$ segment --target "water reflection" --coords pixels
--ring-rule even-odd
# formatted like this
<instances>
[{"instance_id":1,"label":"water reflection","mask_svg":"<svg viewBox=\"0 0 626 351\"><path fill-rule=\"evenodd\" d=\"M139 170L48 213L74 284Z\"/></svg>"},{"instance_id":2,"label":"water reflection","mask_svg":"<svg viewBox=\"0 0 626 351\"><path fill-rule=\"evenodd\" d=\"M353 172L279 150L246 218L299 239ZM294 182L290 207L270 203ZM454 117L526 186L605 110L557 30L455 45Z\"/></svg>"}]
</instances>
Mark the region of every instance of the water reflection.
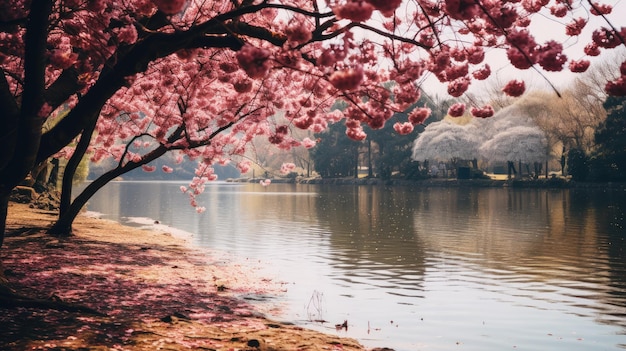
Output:
<instances>
[{"instance_id":1,"label":"water reflection","mask_svg":"<svg viewBox=\"0 0 626 351\"><path fill-rule=\"evenodd\" d=\"M192 210L175 183L117 183L110 186L89 203L90 209L110 214L113 218L143 216L195 233L197 246L224 250L261 262L288 284L284 312L279 318L307 323L307 303L315 291L324 293L323 306L317 306L332 323L348 319L351 327L348 335L375 346L388 346L400 350L448 350L463 345L465 350L497 350L514 347L548 350L605 350L626 348L626 284L625 195L616 191L508 189L439 189L298 185L273 184L266 188L253 184L216 184L210 186L200 200L208 210L199 216ZM328 331L326 326L310 325Z\"/></svg>"}]
</instances>

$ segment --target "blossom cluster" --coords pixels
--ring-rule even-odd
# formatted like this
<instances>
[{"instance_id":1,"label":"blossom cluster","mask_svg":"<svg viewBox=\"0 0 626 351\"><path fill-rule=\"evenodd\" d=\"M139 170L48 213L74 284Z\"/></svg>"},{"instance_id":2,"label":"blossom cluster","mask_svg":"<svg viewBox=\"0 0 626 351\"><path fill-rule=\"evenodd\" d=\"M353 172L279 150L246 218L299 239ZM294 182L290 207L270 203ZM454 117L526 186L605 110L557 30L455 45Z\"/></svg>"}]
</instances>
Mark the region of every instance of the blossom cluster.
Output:
<instances>
[{"instance_id":1,"label":"blossom cluster","mask_svg":"<svg viewBox=\"0 0 626 351\"><path fill-rule=\"evenodd\" d=\"M406 135L430 116L430 108L416 104L420 97L422 83L429 74L437 78L454 98L464 97L474 81L489 79L492 69L485 61L490 48L503 48L512 66L521 70L560 71L584 72L592 65L589 58L625 44L626 29L606 24L590 29L590 16L609 16L614 7L597 1L499 0L415 0L415 6L405 6L401 0L329 0L321 10L316 2L301 0L256 2L181 0L142 0L124 1L102 0L55 0L47 28L48 33L41 57L45 59L45 76L34 80L43 83L46 100L34 109L42 117L58 115L60 110L100 113L89 152L94 163L111 157L122 165L133 162L152 172L157 170L146 161L154 150L172 152L198 163L198 174L187 190L193 205L205 182L215 178L211 166L233 160L243 173L252 168L246 158L255 140L262 138L281 150L313 147L316 142L297 129L319 134L331 123L345 123L347 138L364 140L366 127L379 130L392 119L396 132ZM6 96L20 100L30 79L25 78L26 26L29 9L42 4L34 1L10 0L0 2L0 60ZM579 41L588 40L580 52L565 56L563 43L555 40L539 41L533 32L532 20L539 15L563 23L563 33ZM495 114L491 106L467 106L459 101L448 108L450 116L462 116L467 112L484 119ZM626 62L615 77L607 77L606 92L626 96ZM509 81L501 91L512 97L523 95L526 87L522 80ZM172 172L172 167L161 167L161 172ZM589 40L582 33L592 33Z\"/></svg>"}]
</instances>

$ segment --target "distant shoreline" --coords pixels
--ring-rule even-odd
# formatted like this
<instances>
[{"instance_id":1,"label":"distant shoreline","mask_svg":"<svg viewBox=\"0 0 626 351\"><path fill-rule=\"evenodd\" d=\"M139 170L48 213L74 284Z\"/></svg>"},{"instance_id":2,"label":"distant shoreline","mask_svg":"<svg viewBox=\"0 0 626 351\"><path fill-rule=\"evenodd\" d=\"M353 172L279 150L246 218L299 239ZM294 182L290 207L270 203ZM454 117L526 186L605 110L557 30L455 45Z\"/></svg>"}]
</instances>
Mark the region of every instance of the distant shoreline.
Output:
<instances>
[{"instance_id":1,"label":"distant shoreline","mask_svg":"<svg viewBox=\"0 0 626 351\"><path fill-rule=\"evenodd\" d=\"M517 179L505 180L483 179L446 179L438 178L419 180L405 180L397 179L385 180L377 178L351 178L271 178L272 183L303 184L357 185L409 186L418 187L468 187L495 188L499 187L506 188L537 188L560 189L582 188L597 189L621 189L626 190L626 183L622 182L577 182L562 178L536 179ZM227 179L226 182L241 183L257 183L263 178L239 178L235 179Z\"/></svg>"}]
</instances>

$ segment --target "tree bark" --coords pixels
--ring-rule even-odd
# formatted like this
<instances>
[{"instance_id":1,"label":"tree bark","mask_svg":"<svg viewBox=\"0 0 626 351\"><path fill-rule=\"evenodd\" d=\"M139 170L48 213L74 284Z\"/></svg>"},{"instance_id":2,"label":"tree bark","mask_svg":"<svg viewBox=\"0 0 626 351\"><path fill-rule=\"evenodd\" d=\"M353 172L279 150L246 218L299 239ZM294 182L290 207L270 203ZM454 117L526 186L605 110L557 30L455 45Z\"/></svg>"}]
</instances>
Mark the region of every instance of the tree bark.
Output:
<instances>
[{"instance_id":1,"label":"tree bark","mask_svg":"<svg viewBox=\"0 0 626 351\"><path fill-rule=\"evenodd\" d=\"M72 234L72 224L88 200L99 190L111 181L119 176L144 165L160 157L169 150L161 144L158 148L147 154L138 162L129 162L122 166L119 166L107 172L92 182L75 198L64 212L60 214L59 218L55 224L48 230L48 233L55 236L68 236Z\"/></svg>"},{"instance_id":2,"label":"tree bark","mask_svg":"<svg viewBox=\"0 0 626 351\"><path fill-rule=\"evenodd\" d=\"M0 248L2 247L5 235L6 226L6 222L8 211L8 209L9 195L0 194Z\"/></svg>"},{"instance_id":3,"label":"tree bark","mask_svg":"<svg viewBox=\"0 0 626 351\"><path fill-rule=\"evenodd\" d=\"M11 94L4 89L8 86L2 70L3 76L0 80L0 98L2 114L7 113L1 120L2 133L6 135L7 139L2 141L3 153L9 156L3 156L0 165L0 229L3 240L6 227L6 220L8 208L8 200L12 189L22 181L34 166L41 138L43 119L40 115L40 111L44 103L46 56L46 49L48 33L48 19L52 10L53 0L40 0L32 3L28 17L24 37L25 52L24 57L24 86L21 96L21 103L18 113L16 101L11 102Z\"/></svg>"},{"instance_id":4,"label":"tree bark","mask_svg":"<svg viewBox=\"0 0 626 351\"><path fill-rule=\"evenodd\" d=\"M71 204L73 180L75 173L89 146L93 133L95 129L96 119L93 119L91 124L84 129L80 139L74 151L65 168L62 180L62 186L59 213L59 219L69 210Z\"/></svg>"}]
</instances>

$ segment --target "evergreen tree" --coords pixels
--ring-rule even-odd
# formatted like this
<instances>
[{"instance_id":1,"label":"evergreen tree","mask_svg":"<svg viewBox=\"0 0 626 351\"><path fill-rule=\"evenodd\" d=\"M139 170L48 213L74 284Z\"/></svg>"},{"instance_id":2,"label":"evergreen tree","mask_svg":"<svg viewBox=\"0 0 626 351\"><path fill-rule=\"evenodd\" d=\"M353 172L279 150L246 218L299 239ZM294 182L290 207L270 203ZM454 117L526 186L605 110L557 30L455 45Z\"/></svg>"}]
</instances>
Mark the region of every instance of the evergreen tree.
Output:
<instances>
[{"instance_id":1,"label":"evergreen tree","mask_svg":"<svg viewBox=\"0 0 626 351\"><path fill-rule=\"evenodd\" d=\"M589 169L588 162L588 158L584 151L578 148L574 148L569 151L567 157L567 162L568 174L571 175L572 179L576 181L583 181L587 180Z\"/></svg>"},{"instance_id":2,"label":"evergreen tree","mask_svg":"<svg viewBox=\"0 0 626 351\"><path fill-rule=\"evenodd\" d=\"M450 103L449 101L436 101L426 95L422 95L418 101L410 106L407 110L401 113L397 113L385 125L382 129L367 131L368 139L375 144L373 148L372 162L377 176L386 180L391 178L392 174L397 171L399 177L407 178L409 172L413 172L412 161L411 157L413 144L418 135L423 131L426 125L433 122L442 120L444 118ZM402 120L407 118L406 116L417 107L429 107L432 111L430 117L422 124L418 126L409 134L405 135L400 135L394 130L392 121L395 119Z\"/></svg>"},{"instance_id":3,"label":"evergreen tree","mask_svg":"<svg viewBox=\"0 0 626 351\"><path fill-rule=\"evenodd\" d=\"M609 96L604 103L604 107L607 112L607 118L600 126L595 134L595 139L598 149L596 157L594 161L594 168L597 180L622 181L626 181L626 97L621 97Z\"/></svg>"},{"instance_id":4,"label":"evergreen tree","mask_svg":"<svg viewBox=\"0 0 626 351\"><path fill-rule=\"evenodd\" d=\"M331 178L352 176L356 176L359 148L363 145L362 142L355 141L346 137L346 127L344 123L335 123L330 125L326 131L315 135L318 141L316 147L311 150L311 160L313 161L315 171L319 173L322 178Z\"/></svg>"}]
</instances>

